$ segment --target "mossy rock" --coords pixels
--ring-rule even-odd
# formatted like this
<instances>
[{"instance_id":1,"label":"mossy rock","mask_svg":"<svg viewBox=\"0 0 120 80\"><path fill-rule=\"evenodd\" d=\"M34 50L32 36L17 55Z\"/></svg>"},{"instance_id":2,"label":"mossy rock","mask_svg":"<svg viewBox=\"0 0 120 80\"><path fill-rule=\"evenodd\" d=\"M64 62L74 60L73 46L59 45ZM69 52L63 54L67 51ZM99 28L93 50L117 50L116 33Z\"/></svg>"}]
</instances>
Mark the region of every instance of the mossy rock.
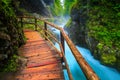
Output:
<instances>
[{"instance_id":1,"label":"mossy rock","mask_svg":"<svg viewBox=\"0 0 120 80\"><path fill-rule=\"evenodd\" d=\"M23 30L18 24L15 12L14 12L12 0L1 0L0 3L0 17L1 15L0 20L0 28L1 26L0 31L0 46L1 44L0 49L0 68L1 70L4 66L5 65L6 65L9 60L13 55L14 54L18 54L18 47L24 43L24 37Z\"/></svg>"}]
</instances>

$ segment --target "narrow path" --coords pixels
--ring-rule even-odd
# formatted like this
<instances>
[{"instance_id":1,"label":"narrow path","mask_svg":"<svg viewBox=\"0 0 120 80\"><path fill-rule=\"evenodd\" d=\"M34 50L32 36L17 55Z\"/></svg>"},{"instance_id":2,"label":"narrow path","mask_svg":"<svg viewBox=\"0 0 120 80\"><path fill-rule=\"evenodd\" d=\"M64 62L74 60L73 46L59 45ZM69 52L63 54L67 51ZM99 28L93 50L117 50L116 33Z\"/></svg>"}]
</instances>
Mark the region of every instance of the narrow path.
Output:
<instances>
[{"instance_id":1,"label":"narrow path","mask_svg":"<svg viewBox=\"0 0 120 80\"><path fill-rule=\"evenodd\" d=\"M41 37L40 36L38 32L30 30L26 30L24 31L26 38L27 36L27 42L23 47L22 46L20 50L22 51L23 55L27 60L27 64L26 64L25 68L24 68L17 74L16 79L17 80L64 80L63 71L62 72L61 58L60 58L58 53L50 47L47 43L47 41L46 41Z\"/></svg>"}]
</instances>

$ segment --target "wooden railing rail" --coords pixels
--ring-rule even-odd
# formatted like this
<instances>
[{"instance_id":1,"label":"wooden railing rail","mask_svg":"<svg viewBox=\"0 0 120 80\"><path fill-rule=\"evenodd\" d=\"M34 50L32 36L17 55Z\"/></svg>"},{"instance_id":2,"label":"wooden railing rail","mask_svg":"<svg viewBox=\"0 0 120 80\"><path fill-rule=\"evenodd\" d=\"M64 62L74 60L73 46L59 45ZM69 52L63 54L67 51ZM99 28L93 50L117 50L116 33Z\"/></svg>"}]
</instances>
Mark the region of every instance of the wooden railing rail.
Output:
<instances>
[{"instance_id":1,"label":"wooden railing rail","mask_svg":"<svg viewBox=\"0 0 120 80\"><path fill-rule=\"evenodd\" d=\"M63 29L63 28L60 27L52 23L42 19L33 17L25 16L24 17L22 16L17 17L20 18L21 22L20 20L22 28L23 26L23 19L21 18L30 18L35 19L35 24L34 22L35 28L36 31L37 29L37 25L38 27L37 21L41 21L44 22L44 31L45 29L44 35L46 36L45 39L47 40L48 33L47 32L47 25L49 25L54 28L58 29L60 32L60 37L61 41L60 39L60 45L59 43L61 51L63 58L63 59L65 63L65 65L67 69L68 75L70 79L71 80L73 80L72 75L70 71L69 67L67 63L67 61L64 54L65 51L64 42L65 39L70 49L76 60L81 68L83 72L86 77L87 80L101 80L99 78L93 70L82 56L81 54L70 39L67 35Z\"/></svg>"}]
</instances>

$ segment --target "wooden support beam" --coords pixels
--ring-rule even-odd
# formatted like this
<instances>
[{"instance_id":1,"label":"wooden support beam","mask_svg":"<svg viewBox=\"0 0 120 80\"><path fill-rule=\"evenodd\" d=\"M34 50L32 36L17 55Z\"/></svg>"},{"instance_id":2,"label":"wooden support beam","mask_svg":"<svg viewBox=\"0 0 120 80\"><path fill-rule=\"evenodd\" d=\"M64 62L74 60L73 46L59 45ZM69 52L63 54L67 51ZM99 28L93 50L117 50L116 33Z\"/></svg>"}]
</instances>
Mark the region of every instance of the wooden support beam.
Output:
<instances>
[{"instance_id":1,"label":"wooden support beam","mask_svg":"<svg viewBox=\"0 0 120 80\"><path fill-rule=\"evenodd\" d=\"M45 21L44 24L44 30L45 36L48 36L47 35L47 25ZM45 37L45 41L46 40L48 39Z\"/></svg>"},{"instance_id":2,"label":"wooden support beam","mask_svg":"<svg viewBox=\"0 0 120 80\"><path fill-rule=\"evenodd\" d=\"M37 18L35 18L35 31L37 31Z\"/></svg>"},{"instance_id":3,"label":"wooden support beam","mask_svg":"<svg viewBox=\"0 0 120 80\"><path fill-rule=\"evenodd\" d=\"M61 32L60 33L61 44L63 49L63 53L65 53L65 49L64 38Z\"/></svg>"},{"instance_id":4,"label":"wooden support beam","mask_svg":"<svg viewBox=\"0 0 120 80\"><path fill-rule=\"evenodd\" d=\"M22 29L23 27L23 17L20 18L21 24Z\"/></svg>"},{"instance_id":5,"label":"wooden support beam","mask_svg":"<svg viewBox=\"0 0 120 80\"><path fill-rule=\"evenodd\" d=\"M62 34L66 41L74 56L81 68L87 79L88 80L99 80L99 78L92 69L82 56L81 54L72 42L63 29L61 27L60 32L61 30Z\"/></svg>"}]
</instances>

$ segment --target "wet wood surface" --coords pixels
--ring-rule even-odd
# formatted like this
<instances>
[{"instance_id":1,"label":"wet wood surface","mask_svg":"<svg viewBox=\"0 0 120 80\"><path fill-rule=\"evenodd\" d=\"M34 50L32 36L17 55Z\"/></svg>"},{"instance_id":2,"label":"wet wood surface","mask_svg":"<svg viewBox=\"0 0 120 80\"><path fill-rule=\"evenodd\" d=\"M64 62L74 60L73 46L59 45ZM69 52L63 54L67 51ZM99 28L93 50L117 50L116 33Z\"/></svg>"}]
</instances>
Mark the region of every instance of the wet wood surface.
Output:
<instances>
[{"instance_id":1,"label":"wet wood surface","mask_svg":"<svg viewBox=\"0 0 120 80\"><path fill-rule=\"evenodd\" d=\"M16 80L64 80L63 72L62 67L61 59L58 53L52 48L48 45L47 41L42 38L39 34L38 32L30 30L24 30L25 35L27 39L27 41L25 45L20 48L21 53L22 51L22 56L26 58L27 60L26 66L22 69L19 72L16 77Z\"/></svg>"}]
</instances>

